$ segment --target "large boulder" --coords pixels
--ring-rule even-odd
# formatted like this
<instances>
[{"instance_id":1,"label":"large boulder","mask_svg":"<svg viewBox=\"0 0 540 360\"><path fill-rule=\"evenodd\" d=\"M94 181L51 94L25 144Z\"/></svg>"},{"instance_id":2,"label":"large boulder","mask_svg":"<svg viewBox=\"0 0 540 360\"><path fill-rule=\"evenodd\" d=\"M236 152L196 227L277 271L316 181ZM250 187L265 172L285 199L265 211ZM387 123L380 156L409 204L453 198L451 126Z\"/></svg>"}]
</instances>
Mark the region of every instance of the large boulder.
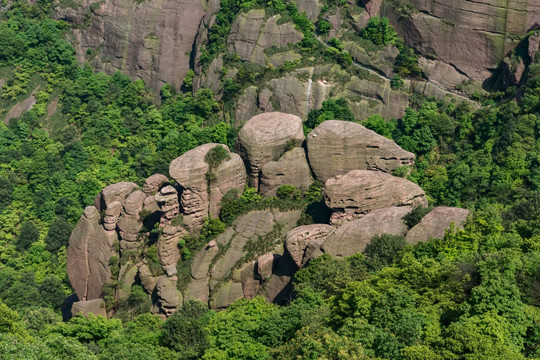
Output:
<instances>
[{"instance_id":1,"label":"large boulder","mask_svg":"<svg viewBox=\"0 0 540 360\"><path fill-rule=\"evenodd\" d=\"M120 238L120 248L123 250L130 250L138 248L141 244L141 239L138 233L141 231L143 226L140 220L140 213L143 208L143 203L147 196L142 190L136 190L127 197L124 204L123 209L118 219L117 227Z\"/></svg>"},{"instance_id":2,"label":"large boulder","mask_svg":"<svg viewBox=\"0 0 540 360\"><path fill-rule=\"evenodd\" d=\"M294 262L299 267L301 267L303 261L305 250L312 241L316 241L320 239L324 239L334 228L332 226L324 224L313 224L296 227L287 233L285 243L286 248Z\"/></svg>"},{"instance_id":3,"label":"large boulder","mask_svg":"<svg viewBox=\"0 0 540 360\"><path fill-rule=\"evenodd\" d=\"M112 279L109 264L110 257L115 254L114 243L117 239L117 235L115 231L108 231L103 228L100 223L100 215L97 209L93 205L86 208L77 225L71 234L67 254L67 270L70 281L78 297L82 301L97 299L103 295L103 285Z\"/></svg>"},{"instance_id":4,"label":"large boulder","mask_svg":"<svg viewBox=\"0 0 540 360\"><path fill-rule=\"evenodd\" d=\"M238 135L238 146L240 154L245 161L248 168L249 180L249 185L258 188L259 182L260 171L263 165L269 162L278 160L281 156L289 147L298 147L304 142L304 137L302 120L296 115L274 112L254 116L243 126Z\"/></svg>"},{"instance_id":5,"label":"large boulder","mask_svg":"<svg viewBox=\"0 0 540 360\"><path fill-rule=\"evenodd\" d=\"M99 212L105 211L112 203L117 202L123 205L124 201L131 193L139 188L139 186L132 182L120 182L108 186L103 189L95 198L94 205Z\"/></svg>"},{"instance_id":6,"label":"large boulder","mask_svg":"<svg viewBox=\"0 0 540 360\"><path fill-rule=\"evenodd\" d=\"M275 196L279 186L284 185L292 185L301 190L306 190L312 182L311 175L311 171L307 162L304 150L301 148L296 148L287 152L277 161L271 161L262 166L260 177L260 193L267 196Z\"/></svg>"},{"instance_id":7,"label":"large boulder","mask_svg":"<svg viewBox=\"0 0 540 360\"><path fill-rule=\"evenodd\" d=\"M158 298L158 303L162 313L168 316L172 315L177 309L181 304L183 300L182 295L177 289L177 277L168 277L164 275L158 279L156 286L156 294Z\"/></svg>"},{"instance_id":8,"label":"large boulder","mask_svg":"<svg viewBox=\"0 0 540 360\"><path fill-rule=\"evenodd\" d=\"M163 269L168 276L176 275L177 271L176 265L181 256L178 247L178 243L182 236L186 234L186 230L180 226L169 225L164 227L156 245L157 252L160 263Z\"/></svg>"},{"instance_id":9,"label":"large boulder","mask_svg":"<svg viewBox=\"0 0 540 360\"><path fill-rule=\"evenodd\" d=\"M104 317L107 317L106 309L104 301L101 299L93 299L93 300L73 302L71 309L72 317L81 314L87 316L90 314L96 315L100 315Z\"/></svg>"},{"instance_id":10,"label":"large boulder","mask_svg":"<svg viewBox=\"0 0 540 360\"><path fill-rule=\"evenodd\" d=\"M151 195L155 195L161 188L164 184L168 183L168 179L165 175L159 174L154 174L152 175L146 179L142 189L146 194Z\"/></svg>"},{"instance_id":11,"label":"large boulder","mask_svg":"<svg viewBox=\"0 0 540 360\"><path fill-rule=\"evenodd\" d=\"M339 175L326 181L324 188L326 205L333 210L333 212L330 220L332 224L340 224L355 218L361 217L373 210L383 208L398 206L405 206L413 208L418 206L427 207L427 199L424 192L419 186L408 180L379 171L361 170L353 170L344 175Z\"/></svg>"},{"instance_id":12,"label":"large boulder","mask_svg":"<svg viewBox=\"0 0 540 360\"><path fill-rule=\"evenodd\" d=\"M416 225L408 232L406 238L408 243L415 244L419 242L426 241L432 238L440 239L444 238L445 230L448 229L453 222L457 228L462 229L468 215L469 211L466 209L450 207L436 207L430 212Z\"/></svg>"},{"instance_id":13,"label":"large boulder","mask_svg":"<svg viewBox=\"0 0 540 360\"><path fill-rule=\"evenodd\" d=\"M175 179L182 189L180 200L184 217L184 224L189 228L201 227L204 217L219 215L220 202L224 194L231 189L243 190L246 179L246 173L244 163L238 154L231 153L226 145L210 143L195 148L172 161L169 168L170 176ZM229 158L220 163L215 169L211 169L205 158L209 151L219 145L227 150Z\"/></svg>"},{"instance_id":14,"label":"large boulder","mask_svg":"<svg viewBox=\"0 0 540 360\"><path fill-rule=\"evenodd\" d=\"M351 122L335 120L328 120L316 127L307 137L308 160L315 176L319 181L324 182L337 175L343 175L352 170L379 170L389 173L401 166L414 164L415 155L402 149L393 141L388 139L361 125Z\"/></svg>"},{"instance_id":15,"label":"large boulder","mask_svg":"<svg viewBox=\"0 0 540 360\"><path fill-rule=\"evenodd\" d=\"M390 207L387 208L375 210L363 217L347 223L338 228L327 236L325 240L320 247L323 252L335 257L347 257L363 251L375 235L387 234L403 236L407 233L408 229L402 218L412 210L410 207Z\"/></svg>"}]
</instances>

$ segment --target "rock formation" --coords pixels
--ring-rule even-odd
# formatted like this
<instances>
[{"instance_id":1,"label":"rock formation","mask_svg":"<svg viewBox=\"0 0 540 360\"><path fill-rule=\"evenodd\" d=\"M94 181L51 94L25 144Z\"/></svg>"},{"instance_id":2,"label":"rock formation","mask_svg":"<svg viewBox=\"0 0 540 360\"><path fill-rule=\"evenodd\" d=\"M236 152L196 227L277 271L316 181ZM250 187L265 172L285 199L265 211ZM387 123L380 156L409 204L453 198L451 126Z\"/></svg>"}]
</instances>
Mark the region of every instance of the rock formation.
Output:
<instances>
[{"instance_id":1,"label":"rock formation","mask_svg":"<svg viewBox=\"0 0 540 360\"><path fill-rule=\"evenodd\" d=\"M134 79L138 78L143 79L151 87L158 90L166 83L174 84L179 88L189 68L191 51L199 30L199 25L216 10L217 0L206 3L195 1L178 2L173 0L140 2L107 0L102 2L95 2L88 0L76 0L72 8L57 7L55 17L73 24L72 31L74 39L73 43L80 63L87 61L97 70L112 74L119 69ZM86 20L89 24L83 24Z\"/></svg>"},{"instance_id":2,"label":"rock formation","mask_svg":"<svg viewBox=\"0 0 540 360\"><path fill-rule=\"evenodd\" d=\"M259 181L260 171L263 165L269 162L278 160L282 154L286 152L289 148L298 147L303 143L304 139L302 120L298 117L294 115L274 112L257 115L253 117L243 126L238 135L238 147L240 154L246 163L249 176L249 184L254 187L259 188Z\"/></svg>"},{"instance_id":3,"label":"rock formation","mask_svg":"<svg viewBox=\"0 0 540 360\"><path fill-rule=\"evenodd\" d=\"M462 229L468 215L469 211L465 209L450 207L436 207L425 216L423 217L421 221L408 232L406 238L408 243L413 244L423 241L427 241L432 238L441 239L444 237L445 231L447 229L454 223L457 229Z\"/></svg>"},{"instance_id":4,"label":"rock formation","mask_svg":"<svg viewBox=\"0 0 540 360\"><path fill-rule=\"evenodd\" d=\"M402 149L394 142L356 123L336 120L330 120L324 122L311 131L307 137L308 160L315 176L319 181L324 182L337 175L343 175L352 170L378 170L390 173L398 167L414 164L415 155Z\"/></svg>"},{"instance_id":5,"label":"rock formation","mask_svg":"<svg viewBox=\"0 0 540 360\"><path fill-rule=\"evenodd\" d=\"M179 185L182 189L181 194L181 205L185 224L189 229L201 226L205 217L218 215L221 198L228 190L235 189L242 190L245 184L246 173L244 163L238 154L231 153L226 145L212 143L202 145L185 153L171 162L169 171L171 176ZM221 162L217 168L211 169L205 158L209 151L219 145L227 150L229 158Z\"/></svg>"},{"instance_id":6,"label":"rock formation","mask_svg":"<svg viewBox=\"0 0 540 360\"><path fill-rule=\"evenodd\" d=\"M389 207L375 210L361 218L347 223L343 225L327 236L325 240L320 247L322 251L335 257L345 257L353 255L364 250L374 236L382 234L400 235L404 236L408 229L402 218L413 209L409 207Z\"/></svg>"},{"instance_id":7,"label":"rock formation","mask_svg":"<svg viewBox=\"0 0 540 360\"><path fill-rule=\"evenodd\" d=\"M85 210L78 223L71 235L68 249L67 260L67 271L72 285L79 299L83 301L97 299L103 295L103 285L112 278L109 266L109 261L114 252L113 244L117 239L116 231L106 231L100 223L100 215L97 209L93 206L88 206Z\"/></svg>"},{"instance_id":8,"label":"rock formation","mask_svg":"<svg viewBox=\"0 0 540 360\"><path fill-rule=\"evenodd\" d=\"M417 185L408 180L379 171L359 170L353 170L343 175L339 175L326 181L324 189L326 205L333 210L333 212L330 220L332 224L341 224L352 219L361 217L374 210L388 207L399 206L406 206L412 208L419 206L427 207L427 200L424 191Z\"/></svg>"},{"instance_id":9,"label":"rock formation","mask_svg":"<svg viewBox=\"0 0 540 360\"><path fill-rule=\"evenodd\" d=\"M308 138L309 164L302 146L304 138L302 122L297 116L274 112L255 116L249 120L239 133L238 146L242 156L231 152L224 144L204 144L173 160L170 166L170 175L177 182L170 184L167 176L155 174L146 179L141 191L135 183L123 182L105 187L95 199L95 205L87 207L70 238L67 259L68 275L80 301L74 305L73 311L106 313L102 303L104 284L116 284L115 300L127 300L135 283L142 285L153 301L152 312L170 316L182 305L184 299L197 298L215 309L223 309L241 297L252 298L259 295L274 303L283 304L291 299L293 275L312 259L325 253L338 257L346 257L362 251L375 235L383 234L406 235L409 243L424 241L431 237L440 237L453 220L460 227L467 216L467 210L442 207L435 209L409 231L402 218L415 207L427 205L424 192L412 182L389 174L396 167L413 163L414 156L398 147L395 143L357 124L332 120L325 122L311 132ZM280 185L289 184L301 189L309 188L312 169L318 179L326 179L324 190L326 205L333 210L330 224L316 224L297 226L302 210L280 210L276 208L254 210L238 216L228 228L193 254L191 262L182 255L183 244L198 234L203 218L219 216L221 198L230 189L243 190L247 175L263 195L273 196ZM189 265L189 274L178 269Z\"/></svg>"},{"instance_id":10,"label":"rock formation","mask_svg":"<svg viewBox=\"0 0 540 360\"><path fill-rule=\"evenodd\" d=\"M265 164L261 167L260 178L260 193L267 196L274 196L278 187L282 185L292 185L301 190L306 190L312 182L311 175L311 171L307 162L305 153L302 148L295 148L287 152L277 161L271 161Z\"/></svg>"},{"instance_id":11,"label":"rock formation","mask_svg":"<svg viewBox=\"0 0 540 360\"><path fill-rule=\"evenodd\" d=\"M287 233L285 243L286 248L292 259L299 268L304 264L304 254L308 245L320 239L324 239L334 228L332 226L324 224L314 224L310 225L300 226L295 228Z\"/></svg>"}]
</instances>

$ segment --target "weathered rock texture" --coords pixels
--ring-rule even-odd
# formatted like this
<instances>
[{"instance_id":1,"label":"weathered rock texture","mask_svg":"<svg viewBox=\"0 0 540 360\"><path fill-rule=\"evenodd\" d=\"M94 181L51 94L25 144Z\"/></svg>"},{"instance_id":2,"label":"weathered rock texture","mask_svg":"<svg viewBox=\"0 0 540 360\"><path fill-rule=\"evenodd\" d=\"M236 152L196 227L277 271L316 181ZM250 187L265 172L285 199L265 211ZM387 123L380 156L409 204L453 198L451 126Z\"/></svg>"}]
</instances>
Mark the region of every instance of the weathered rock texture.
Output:
<instances>
[{"instance_id":1,"label":"weathered rock texture","mask_svg":"<svg viewBox=\"0 0 540 360\"><path fill-rule=\"evenodd\" d=\"M215 11L215 0L208 3L193 0L183 1L168 0L160 1L131 1L109 0L98 2L87 0L76 0L77 10L56 8L56 17L75 24L73 31L73 43L80 63L89 61L96 70L104 71L111 74L119 69L134 79L140 78L157 91L166 83L174 84L179 87L189 68L191 51L201 23ZM83 22L89 17L89 26L83 26Z\"/></svg>"},{"instance_id":2,"label":"weathered rock texture","mask_svg":"<svg viewBox=\"0 0 540 360\"><path fill-rule=\"evenodd\" d=\"M201 226L204 217L219 215L220 203L222 196L232 189L242 190L246 180L246 170L242 160L238 154L231 153L226 145L212 143L202 145L187 152L171 162L169 171L171 177L175 179L182 189L181 196L181 205L184 216L184 224L189 228L195 228ZM230 158L225 160L215 169L211 169L205 159L208 152L216 146L221 146L226 149L229 154ZM213 179L208 178L209 173L213 173Z\"/></svg>"},{"instance_id":3,"label":"weathered rock texture","mask_svg":"<svg viewBox=\"0 0 540 360\"><path fill-rule=\"evenodd\" d=\"M285 243L286 248L295 264L300 268L302 265L305 251L309 244L325 238L334 229L332 226L324 224L312 224L295 228L287 233Z\"/></svg>"},{"instance_id":4,"label":"weathered rock texture","mask_svg":"<svg viewBox=\"0 0 540 360\"><path fill-rule=\"evenodd\" d=\"M158 303L163 314L169 316L173 314L182 303L182 294L177 289L176 282L177 284L177 277L168 277L164 275L158 279L156 286L156 293L158 297Z\"/></svg>"},{"instance_id":5,"label":"weathered rock texture","mask_svg":"<svg viewBox=\"0 0 540 360\"><path fill-rule=\"evenodd\" d=\"M427 241L432 238L440 239L444 238L445 230L448 229L453 222L458 229L462 229L468 215L469 211L461 208L447 207L436 207L430 212L416 225L408 232L406 238L408 243L415 244L422 241Z\"/></svg>"},{"instance_id":6,"label":"weathered rock texture","mask_svg":"<svg viewBox=\"0 0 540 360\"><path fill-rule=\"evenodd\" d=\"M383 234L387 234L404 236L408 229L402 218L412 210L410 207L390 207L388 208L375 210L361 218L347 223L343 225L327 236L325 240L320 247L323 252L336 257L345 257L353 255L364 250L374 236Z\"/></svg>"},{"instance_id":7,"label":"weathered rock texture","mask_svg":"<svg viewBox=\"0 0 540 360\"><path fill-rule=\"evenodd\" d=\"M287 152L277 161L272 161L267 163L262 166L260 176L260 193L267 196L274 196L278 187L282 185L292 185L299 189L303 190L307 189L312 182L311 175L311 171L308 165L304 149L300 148L296 148Z\"/></svg>"},{"instance_id":8,"label":"weathered rock texture","mask_svg":"<svg viewBox=\"0 0 540 360\"><path fill-rule=\"evenodd\" d=\"M317 127L307 136L308 159L312 170L315 176L319 181L323 182L337 175L343 175L352 170L378 170L386 172L391 172L401 166L414 164L415 155L402 149L394 142L356 123L336 120L327 120Z\"/></svg>"},{"instance_id":9,"label":"weathered rock texture","mask_svg":"<svg viewBox=\"0 0 540 360\"><path fill-rule=\"evenodd\" d=\"M288 146L293 147L298 147L303 143L304 139L302 120L298 117L294 115L276 112L271 112L258 115L253 117L243 126L238 135L238 145L239 151L242 157L246 162L249 178L249 184L254 187L258 188L259 182L260 171L263 165L269 162L278 160L282 154L286 151Z\"/></svg>"},{"instance_id":10,"label":"weathered rock texture","mask_svg":"<svg viewBox=\"0 0 540 360\"><path fill-rule=\"evenodd\" d=\"M209 301L213 308L223 308L239 298L243 297L245 293L255 296L260 289L261 273L254 269L259 269L257 261L253 267L246 269L252 261L247 257L255 255L250 248L259 247L272 249L280 243L285 233L296 225L300 215L300 211L281 212L277 210L263 210L251 212L238 218L228 229L195 255L191 267L191 274L192 280L186 292L186 299L194 297L206 302ZM273 260L260 257L264 278L270 278L273 273ZM225 251L219 252L218 246L223 247Z\"/></svg>"},{"instance_id":11,"label":"weathered rock texture","mask_svg":"<svg viewBox=\"0 0 540 360\"><path fill-rule=\"evenodd\" d=\"M100 315L106 317L107 315L104 301L101 299L92 299L94 300L83 301L79 301L72 304L71 312L72 316L76 316L80 313L85 316L89 315L91 313L95 315Z\"/></svg>"},{"instance_id":12,"label":"weathered rock texture","mask_svg":"<svg viewBox=\"0 0 540 360\"><path fill-rule=\"evenodd\" d=\"M68 248L67 261L67 271L72 285L79 299L83 301L96 299L102 296L103 292L102 288L105 282L109 281L111 276L109 265L110 258L114 253L113 243L117 238L116 232L105 230L100 223L100 214L94 206L90 206L86 208L77 225L71 234Z\"/></svg>"},{"instance_id":13,"label":"weathered rock texture","mask_svg":"<svg viewBox=\"0 0 540 360\"><path fill-rule=\"evenodd\" d=\"M413 0L409 2L418 10L408 13L403 8L399 8L391 2L386 2L381 15L388 16L400 35L405 38L406 42L417 50L426 55L434 55L440 60L454 67L461 73L472 79L481 80L487 79L503 58L517 43L513 40L516 36L523 36L531 29L538 25L540 17L540 0L499 2L495 0L488 0L480 2L473 2L465 0L450 1L442 0L431 1Z\"/></svg>"},{"instance_id":14,"label":"weathered rock texture","mask_svg":"<svg viewBox=\"0 0 540 360\"><path fill-rule=\"evenodd\" d=\"M232 25L228 40L229 50L234 53L238 54L242 60L252 62L264 66L267 60L264 49L274 46L279 47L283 47L290 43L296 43L302 40L303 35L300 31L296 30L294 24L290 23L278 24L281 15L273 15L267 20L265 20L265 9L254 9L245 13L241 13L235 20Z\"/></svg>"},{"instance_id":15,"label":"weathered rock texture","mask_svg":"<svg viewBox=\"0 0 540 360\"><path fill-rule=\"evenodd\" d=\"M181 226L167 225L169 226L164 227L156 245L159 260L163 269L168 276L176 275L177 271L176 265L181 256L178 247L178 243L183 235L187 234L186 230Z\"/></svg>"},{"instance_id":16,"label":"weathered rock texture","mask_svg":"<svg viewBox=\"0 0 540 360\"><path fill-rule=\"evenodd\" d=\"M361 170L353 170L344 175L339 175L326 181L324 189L326 205L334 211L330 220L332 224L341 224L352 219L361 217L370 212L376 209L398 206L406 206L412 208L419 206L423 207L427 206L427 199L424 192L419 186L408 180L379 171Z\"/></svg>"}]
</instances>

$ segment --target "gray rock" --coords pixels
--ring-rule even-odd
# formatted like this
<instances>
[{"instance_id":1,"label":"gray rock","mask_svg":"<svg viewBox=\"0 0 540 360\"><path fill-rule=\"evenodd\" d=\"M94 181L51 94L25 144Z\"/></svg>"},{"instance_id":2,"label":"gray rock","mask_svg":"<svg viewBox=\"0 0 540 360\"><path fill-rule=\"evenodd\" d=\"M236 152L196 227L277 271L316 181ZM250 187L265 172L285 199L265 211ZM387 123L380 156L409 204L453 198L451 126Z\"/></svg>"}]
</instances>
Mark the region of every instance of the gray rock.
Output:
<instances>
[{"instance_id":1,"label":"gray rock","mask_svg":"<svg viewBox=\"0 0 540 360\"><path fill-rule=\"evenodd\" d=\"M361 218L344 224L328 235L320 247L323 252L335 257L347 257L363 251L375 235L387 234L404 236L408 229L402 218L412 210L410 207L391 207L373 211Z\"/></svg>"},{"instance_id":2,"label":"gray rock","mask_svg":"<svg viewBox=\"0 0 540 360\"><path fill-rule=\"evenodd\" d=\"M450 207L436 207L430 212L416 225L408 232L406 238L408 243L413 244L424 241L427 241L432 238L439 239L443 239L446 230L454 223L457 229L462 229L468 215L469 211L466 209Z\"/></svg>"},{"instance_id":3,"label":"gray rock","mask_svg":"<svg viewBox=\"0 0 540 360\"><path fill-rule=\"evenodd\" d=\"M324 188L326 205L333 210L333 212L330 220L332 224L341 224L352 219L361 217L373 210L382 208L386 208L396 206L406 206L412 208L419 206L427 207L427 199L424 192L419 186L408 180L400 177L393 176L380 171L360 170L353 170L344 175L339 175L326 181Z\"/></svg>"},{"instance_id":4,"label":"gray rock","mask_svg":"<svg viewBox=\"0 0 540 360\"><path fill-rule=\"evenodd\" d=\"M89 314L100 315L107 318L107 315L104 301L101 299L92 299L94 300L82 301L76 302L72 304L71 312L72 316L77 316L75 315L81 314L87 317Z\"/></svg>"},{"instance_id":5,"label":"gray rock","mask_svg":"<svg viewBox=\"0 0 540 360\"><path fill-rule=\"evenodd\" d=\"M250 186L258 188L259 184L259 177L262 166L268 162L277 160L287 149L289 143L294 147L299 147L302 143L304 139L302 120L298 117L294 115L276 112L259 114L253 117L243 126L238 135L238 145L241 157L245 160L248 167L249 181Z\"/></svg>"},{"instance_id":6,"label":"gray rock","mask_svg":"<svg viewBox=\"0 0 540 360\"><path fill-rule=\"evenodd\" d=\"M297 227L289 231L286 236L285 247L293 260L299 268L302 266L305 251L309 244L313 241L325 239L328 234L334 229L332 226L324 224L311 224Z\"/></svg>"},{"instance_id":7,"label":"gray rock","mask_svg":"<svg viewBox=\"0 0 540 360\"><path fill-rule=\"evenodd\" d=\"M161 188L164 184L168 183L168 179L165 175L159 174L153 174L145 180L142 191L149 195L155 195Z\"/></svg>"},{"instance_id":8,"label":"gray rock","mask_svg":"<svg viewBox=\"0 0 540 360\"><path fill-rule=\"evenodd\" d=\"M275 196L279 186L284 185L293 185L298 189L305 190L309 187L312 181L310 168L307 162L304 150L300 147L287 152L277 161L272 161L267 163L262 166L260 176L260 193L267 196Z\"/></svg>"},{"instance_id":9,"label":"gray rock","mask_svg":"<svg viewBox=\"0 0 540 360\"><path fill-rule=\"evenodd\" d=\"M415 155L402 149L394 142L356 123L336 120L329 120L324 122L308 134L307 139L308 158L311 168L315 176L319 181L324 182L337 175L343 175L352 170L380 170L389 173L401 166L414 164Z\"/></svg>"}]
</instances>

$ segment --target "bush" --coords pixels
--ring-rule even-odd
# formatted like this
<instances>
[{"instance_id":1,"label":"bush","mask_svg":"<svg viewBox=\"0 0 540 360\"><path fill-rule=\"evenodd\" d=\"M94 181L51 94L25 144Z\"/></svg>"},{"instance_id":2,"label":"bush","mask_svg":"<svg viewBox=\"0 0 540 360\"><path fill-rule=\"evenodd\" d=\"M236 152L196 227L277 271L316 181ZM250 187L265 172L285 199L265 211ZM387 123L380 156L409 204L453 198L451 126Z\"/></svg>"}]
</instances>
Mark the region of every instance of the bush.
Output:
<instances>
[{"instance_id":1,"label":"bush","mask_svg":"<svg viewBox=\"0 0 540 360\"><path fill-rule=\"evenodd\" d=\"M364 38L370 40L377 45L386 45L390 44L395 43L397 38L397 34L393 26L389 24L389 19L385 17L381 18L378 16L372 16L367 25L361 30L360 35Z\"/></svg>"},{"instance_id":2,"label":"bush","mask_svg":"<svg viewBox=\"0 0 540 360\"><path fill-rule=\"evenodd\" d=\"M391 79L390 84L391 88L395 90L402 89L404 84L404 82L401 77L401 76L397 74Z\"/></svg>"},{"instance_id":3,"label":"bush","mask_svg":"<svg viewBox=\"0 0 540 360\"><path fill-rule=\"evenodd\" d=\"M73 229L71 225L68 223L64 217L59 217L52 223L45 239L46 247L48 251L53 253L57 251L62 247L68 245L70 236Z\"/></svg>"},{"instance_id":4,"label":"bush","mask_svg":"<svg viewBox=\"0 0 540 360\"><path fill-rule=\"evenodd\" d=\"M21 226L21 230L17 239L17 250L22 251L27 250L31 245L32 243L36 242L39 238L39 231L37 227L31 222L26 222Z\"/></svg>"},{"instance_id":5,"label":"bush","mask_svg":"<svg viewBox=\"0 0 540 360\"><path fill-rule=\"evenodd\" d=\"M320 35L324 35L328 34L332 27L332 25L327 21L323 19L319 21L318 21L316 25L317 25L317 31Z\"/></svg>"},{"instance_id":6,"label":"bush","mask_svg":"<svg viewBox=\"0 0 540 360\"><path fill-rule=\"evenodd\" d=\"M366 264L371 271L376 271L401 259L401 251L406 245L405 237L386 234L383 235L375 236L367 246L363 253L368 257L366 260Z\"/></svg>"},{"instance_id":7,"label":"bush","mask_svg":"<svg viewBox=\"0 0 540 360\"><path fill-rule=\"evenodd\" d=\"M288 199L292 198L295 194L296 192L296 188L292 185L282 185L278 187L276 194L278 198L283 199Z\"/></svg>"},{"instance_id":8,"label":"bush","mask_svg":"<svg viewBox=\"0 0 540 360\"><path fill-rule=\"evenodd\" d=\"M224 160L228 160L230 159L230 155L228 151L222 145L218 145L213 148L209 150L205 157L205 162L209 165L210 169L214 169L218 167Z\"/></svg>"},{"instance_id":9,"label":"bush","mask_svg":"<svg viewBox=\"0 0 540 360\"><path fill-rule=\"evenodd\" d=\"M203 226L201 230L201 238L206 240L210 240L214 238L218 235L225 231L226 224L216 218L205 218L204 221Z\"/></svg>"},{"instance_id":10,"label":"bush","mask_svg":"<svg viewBox=\"0 0 540 360\"><path fill-rule=\"evenodd\" d=\"M433 210L433 207L429 207L425 208L420 206L414 209L403 218L404 221L406 225L410 228L411 228L418 224L422 219L426 215Z\"/></svg>"}]
</instances>

